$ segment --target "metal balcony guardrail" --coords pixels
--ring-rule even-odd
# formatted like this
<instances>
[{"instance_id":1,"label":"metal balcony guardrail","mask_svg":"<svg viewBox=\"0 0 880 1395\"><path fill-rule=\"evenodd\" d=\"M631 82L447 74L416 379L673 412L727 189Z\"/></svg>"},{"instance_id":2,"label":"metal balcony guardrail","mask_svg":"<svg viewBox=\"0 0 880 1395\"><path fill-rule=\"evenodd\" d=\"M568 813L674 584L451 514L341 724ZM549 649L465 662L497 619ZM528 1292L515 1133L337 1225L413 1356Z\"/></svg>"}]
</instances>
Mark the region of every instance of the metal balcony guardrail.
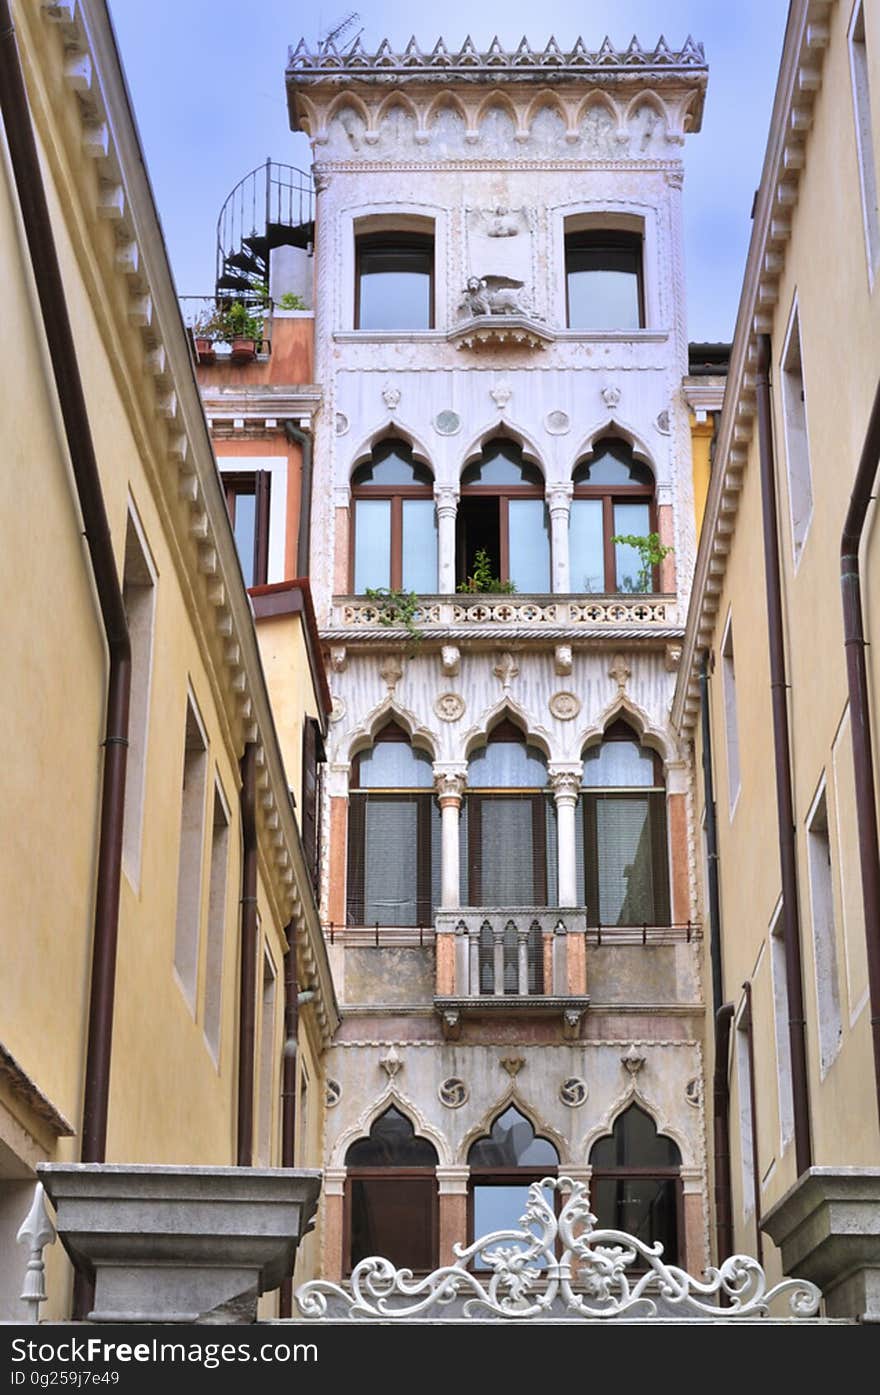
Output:
<instances>
[{"instance_id":1,"label":"metal balcony guardrail","mask_svg":"<svg viewBox=\"0 0 880 1395\"><path fill-rule=\"evenodd\" d=\"M246 303L234 296L206 296L179 296L179 303L195 361L201 363L211 363L217 360L241 362L258 355L271 354L271 318L274 304L268 299ZM251 355L242 351L241 345L252 345Z\"/></svg>"}]
</instances>

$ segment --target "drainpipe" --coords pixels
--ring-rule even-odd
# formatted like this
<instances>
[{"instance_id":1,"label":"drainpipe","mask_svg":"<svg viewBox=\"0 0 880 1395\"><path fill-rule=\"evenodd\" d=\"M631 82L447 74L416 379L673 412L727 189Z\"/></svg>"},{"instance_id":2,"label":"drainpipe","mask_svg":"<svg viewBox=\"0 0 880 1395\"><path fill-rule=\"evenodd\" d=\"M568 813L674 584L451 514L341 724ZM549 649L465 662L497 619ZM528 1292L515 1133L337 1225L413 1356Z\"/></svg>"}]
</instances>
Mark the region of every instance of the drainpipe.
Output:
<instances>
[{"instance_id":1,"label":"drainpipe","mask_svg":"<svg viewBox=\"0 0 880 1395\"><path fill-rule=\"evenodd\" d=\"M300 509L297 539L297 552L296 575L303 578L309 574L310 553L310 529L312 494L313 450L311 433L300 430L291 420L287 419L282 424L288 440L299 445L301 449L301 474Z\"/></svg>"},{"instance_id":2,"label":"drainpipe","mask_svg":"<svg viewBox=\"0 0 880 1395\"><path fill-rule=\"evenodd\" d=\"M759 1264L763 1265L763 1240L761 1222L761 1185L760 1164L758 1150L758 1128L753 1016L752 1009L752 983L748 981L743 984L743 992L745 1003L746 1038L749 1068L749 1089L752 1130L752 1167L754 1198L755 1244L755 1257Z\"/></svg>"},{"instance_id":3,"label":"drainpipe","mask_svg":"<svg viewBox=\"0 0 880 1395\"><path fill-rule=\"evenodd\" d=\"M292 1168L295 1164L296 1090L296 1048L298 1028L298 991L296 973L296 928L293 919L286 928L288 948L285 958L285 1015L284 1030L285 1040L282 1083L282 1130L281 1167ZM279 1316L286 1319L292 1316L292 1279L287 1277L281 1286Z\"/></svg>"},{"instance_id":4,"label":"drainpipe","mask_svg":"<svg viewBox=\"0 0 880 1395\"><path fill-rule=\"evenodd\" d=\"M702 757L704 788L705 827L707 859L708 904L710 927L710 950L713 996L713 1008L716 1018L722 1006L723 996L720 902L719 896L717 831L712 762L711 721L709 707L709 684L708 655L704 655L699 677L701 705Z\"/></svg>"},{"instance_id":5,"label":"drainpipe","mask_svg":"<svg viewBox=\"0 0 880 1395\"><path fill-rule=\"evenodd\" d=\"M731 1025L734 1013L734 1004L726 1003L719 1007L715 1017L715 1061L713 1085L714 1186L716 1225L717 1261L719 1265L733 1253L732 1204L729 1120L730 1105L729 1090L729 1049Z\"/></svg>"},{"instance_id":6,"label":"drainpipe","mask_svg":"<svg viewBox=\"0 0 880 1395\"><path fill-rule=\"evenodd\" d=\"M867 668L866 664L859 563L860 542L880 460L880 388L878 384L841 538L840 569L849 706L851 721L860 866L866 942L875 1079L878 1109L880 1114L880 858Z\"/></svg>"},{"instance_id":7,"label":"drainpipe","mask_svg":"<svg viewBox=\"0 0 880 1395\"><path fill-rule=\"evenodd\" d=\"M8 0L0 0L0 104L41 312L108 650L108 670L99 845L97 862L88 1037L85 1075L81 1154L83 1162L103 1162L105 1157L111 1056L131 668L131 652L126 617L83 390L13 28Z\"/></svg>"},{"instance_id":8,"label":"drainpipe","mask_svg":"<svg viewBox=\"0 0 880 1395\"><path fill-rule=\"evenodd\" d=\"M800 1177L811 1165L810 1111L806 1054L794 815L793 808L782 607L769 375L771 356L770 336L759 334L756 384L764 550L778 827L783 905L782 909L792 1071L796 1168Z\"/></svg>"},{"instance_id":9,"label":"drainpipe","mask_svg":"<svg viewBox=\"0 0 880 1395\"><path fill-rule=\"evenodd\" d=\"M238 1103L237 1166L252 1166L254 1093L257 918L256 759L256 742L246 743L240 766L241 776L240 808L243 839L243 864L241 910Z\"/></svg>"}]
</instances>

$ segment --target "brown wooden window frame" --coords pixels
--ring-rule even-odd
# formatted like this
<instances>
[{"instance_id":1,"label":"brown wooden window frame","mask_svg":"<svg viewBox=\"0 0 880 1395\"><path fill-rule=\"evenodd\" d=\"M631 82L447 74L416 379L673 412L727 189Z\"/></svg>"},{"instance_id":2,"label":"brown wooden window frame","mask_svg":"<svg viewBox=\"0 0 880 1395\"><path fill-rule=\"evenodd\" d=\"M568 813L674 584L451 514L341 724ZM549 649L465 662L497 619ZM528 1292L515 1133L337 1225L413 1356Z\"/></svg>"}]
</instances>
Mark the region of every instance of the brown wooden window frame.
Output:
<instances>
[{"instance_id":1,"label":"brown wooden window frame","mask_svg":"<svg viewBox=\"0 0 880 1395\"><path fill-rule=\"evenodd\" d=\"M390 532L390 576L389 591L403 590L403 501L410 499L434 499L433 477L431 482L423 485L387 485L364 483L351 485L351 525L349 531L349 571L351 594L355 593L357 512L356 505L358 500L378 501L389 500L391 507ZM378 464L390 454L402 455L415 469L422 468L429 472L429 467L412 459L412 447L401 438L389 437L378 443L371 453L370 461L362 462L353 473L352 480L365 464Z\"/></svg>"},{"instance_id":2,"label":"brown wooden window frame","mask_svg":"<svg viewBox=\"0 0 880 1395\"><path fill-rule=\"evenodd\" d=\"M583 823L584 893L590 927L599 924L599 873L596 811L599 802L607 798L648 801L652 843L652 873L654 886L658 889L655 899L653 925L662 926L671 924L671 899L668 856L667 801L662 760L656 752L652 751L654 786L586 787L581 788L581 816ZM627 741L646 750L639 742L637 734L622 719L606 729L601 744L612 741Z\"/></svg>"},{"instance_id":3,"label":"brown wooden window frame","mask_svg":"<svg viewBox=\"0 0 880 1395\"><path fill-rule=\"evenodd\" d=\"M402 230L397 230L357 233L355 237L354 318L354 329L361 330L361 282L363 274L362 263L365 254L386 251L392 254L397 250L402 253L421 253L426 259L429 284L428 303L428 323L420 328L430 330L435 328L435 238L433 234ZM409 333L418 331L402 329L398 331L392 330L372 331L378 333Z\"/></svg>"},{"instance_id":4,"label":"brown wooden window frame","mask_svg":"<svg viewBox=\"0 0 880 1395\"><path fill-rule=\"evenodd\" d=\"M644 238L641 232L618 229L587 228L565 232L564 245L566 328L585 333L614 333L640 330L646 328L646 316L644 282ZM570 257L579 251L605 252L616 255L624 251L634 255L638 297L639 325L632 327L592 327L572 326L569 287Z\"/></svg>"},{"instance_id":5,"label":"brown wooden window frame","mask_svg":"<svg viewBox=\"0 0 880 1395\"><path fill-rule=\"evenodd\" d=\"M236 501L239 496L255 496L254 554L253 559L253 579L249 585L254 586L266 585L268 573L269 523L271 473L265 470L243 471L221 471L221 480L230 521L234 534Z\"/></svg>"},{"instance_id":6,"label":"brown wooden window frame","mask_svg":"<svg viewBox=\"0 0 880 1395\"><path fill-rule=\"evenodd\" d=\"M572 503L584 499L600 499L602 503L603 533L603 556L605 591L606 595L633 594L657 594L661 575L658 566L652 567L652 590L648 592L620 592L617 582L616 545L611 541L616 534L614 522L614 503L648 502L649 508L649 532L658 532L658 525L655 484L612 485L608 484L584 484L574 479L579 470L588 469L598 456L603 446L609 443L625 446L625 442L606 436L597 443L591 455L579 461L572 472L573 488Z\"/></svg>"},{"instance_id":7,"label":"brown wooden window frame","mask_svg":"<svg viewBox=\"0 0 880 1395\"><path fill-rule=\"evenodd\" d=\"M302 838L307 867L316 896L320 893L321 800L322 776L326 756L319 722L314 717L306 716L303 721L302 744Z\"/></svg>"},{"instance_id":8,"label":"brown wooden window frame","mask_svg":"<svg viewBox=\"0 0 880 1395\"><path fill-rule=\"evenodd\" d=\"M460 500L466 501L470 498L493 498L498 500L499 556L499 581L507 583L510 579L509 505L511 499L540 499L547 505L546 483L543 478L536 485L492 484L460 484ZM464 542L464 518L460 501L456 519L456 548L455 567L457 584L465 582L467 565ZM486 452L498 445L511 446L518 450L521 460L517 462L540 473L539 466L525 460L517 443L505 437L495 437L483 446L479 458L469 460L462 471L462 480L469 469L479 464Z\"/></svg>"}]
</instances>

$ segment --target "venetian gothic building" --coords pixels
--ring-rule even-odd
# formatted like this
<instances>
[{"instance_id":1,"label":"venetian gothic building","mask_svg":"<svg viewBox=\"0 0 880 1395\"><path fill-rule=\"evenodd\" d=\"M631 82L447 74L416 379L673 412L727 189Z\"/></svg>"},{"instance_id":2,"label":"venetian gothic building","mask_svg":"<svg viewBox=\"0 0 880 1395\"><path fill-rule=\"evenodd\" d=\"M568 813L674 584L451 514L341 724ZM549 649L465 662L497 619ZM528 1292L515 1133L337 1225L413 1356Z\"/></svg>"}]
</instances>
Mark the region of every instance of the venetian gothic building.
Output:
<instances>
[{"instance_id":1,"label":"venetian gothic building","mask_svg":"<svg viewBox=\"0 0 880 1395\"><path fill-rule=\"evenodd\" d=\"M343 1020L326 1057L322 1274L332 1279L375 1252L422 1270L452 1258L452 1244L517 1221L529 1181L555 1171L588 1181L599 1220L656 1241L696 1272L709 1260L701 960L691 768L668 723L696 547L682 245L683 143L699 129L708 69L700 45L681 48L528 51L420 51L294 50L286 73L292 125L311 137L316 198L310 247L283 246L271 259L273 301L293 290L314 314L314 379L322 404L310 416L311 515L308 569L334 702L325 763L322 908ZM207 413L222 413L222 391L216 389Z\"/></svg>"}]
</instances>

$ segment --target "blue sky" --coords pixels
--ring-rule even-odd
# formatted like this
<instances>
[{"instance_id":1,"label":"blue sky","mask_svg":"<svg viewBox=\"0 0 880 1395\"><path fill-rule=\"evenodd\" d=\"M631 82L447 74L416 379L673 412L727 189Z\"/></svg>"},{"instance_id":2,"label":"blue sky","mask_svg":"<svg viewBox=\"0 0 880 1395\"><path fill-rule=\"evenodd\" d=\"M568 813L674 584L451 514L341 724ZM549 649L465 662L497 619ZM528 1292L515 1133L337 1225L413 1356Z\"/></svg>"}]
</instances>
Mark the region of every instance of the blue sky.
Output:
<instances>
[{"instance_id":1,"label":"blue sky","mask_svg":"<svg viewBox=\"0 0 880 1395\"><path fill-rule=\"evenodd\" d=\"M384 36L401 48L414 30L422 48L430 49L441 32L448 45L459 45L469 32L478 48L487 47L496 31L503 45L514 48L523 34L538 48L553 34L564 49L580 34L589 47L597 47L606 33L621 47L636 33L646 48L663 32L670 45L678 47L689 33L705 44L710 72L702 132L688 139L686 148L685 213L689 336L696 341L731 338L750 231L751 199L759 181L787 12L787 0L738 0L734 6L713 0L580 0L549 0L537 7L529 0L487 0L478 8L461 0L428 1L417 9L401 0L357 0L363 45L373 49ZM287 48L303 35L311 41L347 13L344 1L325 0L310 10L274 0L250 7L222 0L109 0L179 293L206 294L213 290L216 220L224 198L241 177L268 157L309 169L310 153L306 137L289 131L284 84Z\"/></svg>"}]
</instances>

